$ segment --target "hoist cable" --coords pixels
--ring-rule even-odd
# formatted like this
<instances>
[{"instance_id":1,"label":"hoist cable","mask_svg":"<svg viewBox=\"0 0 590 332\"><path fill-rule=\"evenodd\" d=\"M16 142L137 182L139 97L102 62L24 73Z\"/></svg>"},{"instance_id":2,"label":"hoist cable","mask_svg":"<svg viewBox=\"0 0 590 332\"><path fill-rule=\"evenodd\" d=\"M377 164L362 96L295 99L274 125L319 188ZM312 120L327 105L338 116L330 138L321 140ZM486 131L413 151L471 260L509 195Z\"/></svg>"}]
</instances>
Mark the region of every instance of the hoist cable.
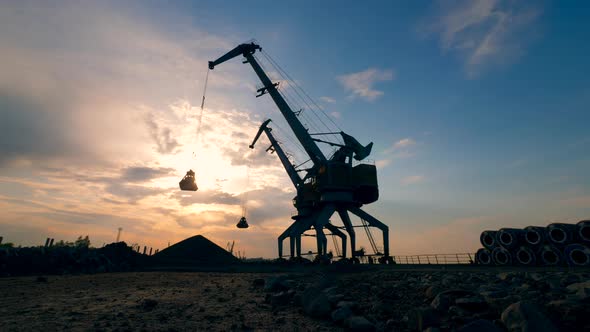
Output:
<instances>
[{"instance_id":1,"label":"hoist cable","mask_svg":"<svg viewBox=\"0 0 590 332\"><path fill-rule=\"evenodd\" d=\"M309 101L314 104L319 111L339 130L342 131L342 129L337 125L333 119L329 117L315 101L306 93L304 89L302 89L280 65L266 52L261 52L269 61L278 71L283 73L294 85L294 90L298 95L297 88L306 96ZM318 115L314 112L319 121L329 130L331 130ZM313 112L313 109L300 94L300 97L309 107ZM337 139L341 139L339 136Z\"/></svg>"},{"instance_id":2,"label":"hoist cable","mask_svg":"<svg viewBox=\"0 0 590 332\"><path fill-rule=\"evenodd\" d=\"M285 98L293 100L288 104L297 104L299 110L301 110L300 117L304 118L306 123L309 127L313 127L313 131L319 131L314 121L313 121L307 117L305 112L306 108L302 107L300 103L296 101L297 97L293 97L291 90L295 93L298 98L304 103L311 112L314 112L314 115L319 118L309 103L307 103L300 93L294 88L296 86L294 82L283 74L281 69L271 62L269 57L266 53L262 53L273 68L274 68L276 73L283 78L283 80L290 83L292 82L294 84L289 84L291 91L288 86L284 89L278 90L284 98L288 93L290 96L290 98ZM332 130L330 129L324 124L324 125L328 130ZM257 57L255 58L261 63L262 63ZM262 64L261 67L265 68ZM284 91L284 93L281 92Z\"/></svg>"},{"instance_id":3,"label":"hoist cable","mask_svg":"<svg viewBox=\"0 0 590 332\"><path fill-rule=\"evenodd\" d=\"M199 117L198 120L198 125L196 135L197 139L197 143L200 135L201 126L202 122L202 118L204 110L204 105L206 96L206 92L208 83L208 78L210 70L209 68L206 73L206 76L204 84L202 99Z\"/></svg>"}]
</instances>

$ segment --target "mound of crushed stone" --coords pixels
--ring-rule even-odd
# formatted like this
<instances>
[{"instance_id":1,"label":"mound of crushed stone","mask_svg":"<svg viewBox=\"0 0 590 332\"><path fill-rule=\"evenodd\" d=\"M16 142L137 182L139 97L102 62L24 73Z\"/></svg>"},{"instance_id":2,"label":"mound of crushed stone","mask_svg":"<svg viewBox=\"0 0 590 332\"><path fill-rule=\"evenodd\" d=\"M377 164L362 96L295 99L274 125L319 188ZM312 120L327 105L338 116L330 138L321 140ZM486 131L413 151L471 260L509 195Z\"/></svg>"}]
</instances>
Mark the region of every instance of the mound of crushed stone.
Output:
<instances>
[{"instance_id":1,"label":"mound of crushed stone","mask_svg":"<svg viewBox=\"0 0 590 332\"><path fill-rule=\"evenodd\" d=\"M197 235L179 242L163 250L152 256L152 260L156 263L169 265L170 264L183 264L206 265L218 265L235 264L240 262L237 258L225 250L201 235Z\"/></svg>"}]
</instances>

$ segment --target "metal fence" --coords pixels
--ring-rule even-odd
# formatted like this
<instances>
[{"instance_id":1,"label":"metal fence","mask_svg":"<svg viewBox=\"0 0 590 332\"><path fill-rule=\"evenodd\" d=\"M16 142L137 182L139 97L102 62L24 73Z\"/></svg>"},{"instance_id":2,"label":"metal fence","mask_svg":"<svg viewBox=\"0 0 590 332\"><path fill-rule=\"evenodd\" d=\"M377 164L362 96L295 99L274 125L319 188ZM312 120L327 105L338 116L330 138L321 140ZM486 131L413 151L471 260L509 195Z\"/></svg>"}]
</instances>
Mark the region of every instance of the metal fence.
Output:
<instances>
[{"instance_id":1,"label":"metal fence","mask_svg":"<svg viewBox=\"0 0 590 332\"><path fill-rule=\"evenodd\" d=\"M397 264L473 264L475 260L475 253L457 253L455 254L434 254L412 255L405 255L392 256Z\"/></svg>"}]
</instances>

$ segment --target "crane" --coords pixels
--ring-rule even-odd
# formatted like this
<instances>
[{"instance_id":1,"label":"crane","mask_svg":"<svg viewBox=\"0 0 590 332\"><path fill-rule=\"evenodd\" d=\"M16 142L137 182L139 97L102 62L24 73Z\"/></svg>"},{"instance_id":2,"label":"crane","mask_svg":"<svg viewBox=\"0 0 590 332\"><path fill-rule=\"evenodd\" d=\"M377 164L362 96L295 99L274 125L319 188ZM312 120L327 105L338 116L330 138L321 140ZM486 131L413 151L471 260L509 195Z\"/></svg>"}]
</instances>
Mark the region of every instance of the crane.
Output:
<instances>
[{"instance_id":1,"label":"crane","mask_svg":"<svg viewBox=\"0 0 590 332\"><path fill-rule=\"evenodd\" d=\"M364 205L378 200L378 189L376 169L374 165L361 163L353 167L353 159L361 161L370 155L373 143L363 146L353 137L343 132L339 133L343 140L343 144L328 142L313 137L298 119L298 113L294 112L277 89L278 83L273 83L264 71L253 55L258 51L263 51L260 46L253 42L239 45L214 61L209 61L209 69L213 70L216 66L241 55L246 59L242 62L250 65L264 86L257 90L259 96L269 94L309 158L313 165L306 170L306 175L302 179L294 169L278 143L271 143L272 150L277 153L297 191L297 195L293 201L298 214L292 217L295 221L278 237L278 250L279 258L283 257L283 242L288 236L291 240L291 256L301 257L301 237L306 230L315 229L318 256L327 255L327 239L323 231L324 227L333 232L339 229L330 223L330 218L334 213L338 213L350 238L351 244L352 259L355 259L355 241L356 237L349 212L366 221L369 225L382 230L384 253L380 259L381 263L394 263L389 253L389 227L360 208ZM329 158L326 157L316 143L327 143L339 149ZM271 139L272 135L267 120L261 127L251 147L263 131Z\"/></svg>"},{"instance_id":2,"label":"crane","mask_svg":"<svg viewBox=\"0 0 590 332\"><path fill-rule=\"evenodd\" d=\"M268 125L272 119L268 119L262 123L255 137L248 148L253 149L263 131L271 143L271 144L265 151L277 152L276 153L297 191L297 195L294 199L294 204L298 210L298 215L309 215L315 200L313 196L313 189L306 185L299 175L295 167L290 161L288 157L272 133L272 128L268 127ZM341 238L342 242L342 257L346 257L346 235L333 225L329 223L324 226L333 234ZM296 237L290 236L290 243L291 255L294 256L294 249ZM278 244L281 246L282 240L279 239L280 243Z\"/></svg>"}]
</instances>

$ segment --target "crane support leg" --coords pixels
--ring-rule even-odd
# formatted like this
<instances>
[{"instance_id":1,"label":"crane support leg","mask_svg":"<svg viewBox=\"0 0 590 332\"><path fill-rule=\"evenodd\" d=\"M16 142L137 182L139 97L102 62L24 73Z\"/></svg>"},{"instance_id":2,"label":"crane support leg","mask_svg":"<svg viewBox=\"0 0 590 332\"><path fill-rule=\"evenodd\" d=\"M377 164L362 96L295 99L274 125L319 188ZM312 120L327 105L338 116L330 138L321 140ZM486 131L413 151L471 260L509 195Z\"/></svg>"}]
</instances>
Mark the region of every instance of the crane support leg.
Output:
<instances>
[{"instance_id":1,"label":"crane support leg","mask_svg":"<svg viewBox=\"0 0 590 332\"><path fill-rule=\"evenodd\" d=\"M356 247L355 240L356 242L356 237L354 229L349 215L346 209L340 209L339 208L338 213L344 225L346 230L350 237L351 245L351 257L354 258ZM343 255L344 259L347 255Z\"/></svg>"},{"instance_id":2,"label":"crane support leg","mask_svg":"<svg viewBox=\"0 0 590 332\"><path fill-rule=\"evenodd\" d=\"M316 236L317 248L318 248L317 252L319 256L325 255L325 248L324 244L328 245L327 244L327 240L322 228L318 227L315 228L316 232Z\"/></svg>"},{"instance_id":3,"label":"crane support leg","mask_svg":"<svg viewBox=\"0 0 590 332\"><path fill-rule=\"evenodd\" d=\"M357 207L348 207L349 211L368 222L370 226L376 227L380 229L383 233L383 237L384 255L385 257L389 257L389 231L388 226L384 224L366 212L361 209Z\"/></svg>"},{"instance_id":4,"label":"crane support leg","mask_svg":"<svg viewBox=\"0 0 590 332\"><path fill-rule=\"evenodd\" d=\"M335 226L329 223L325 225L325 228L332 232L332 234L333 234L341 238L342 246L342 251L341 249L342 257L345 258L346 256L346 252L347 246L346 244L347 240L347 236L342 232Z\"/></svg>"},{"instance_id":5,"label":"crane support leg","mask_svg":"<svg viewBox=\"0 0 590 332\"><path fill-rule=\"evenodd\" d=\"M323 227L328 223L330 218L336 210L335 205L329 204L322 208L319 212L313 214L309 217L304 219L299 220L286 230L281 236L289 236L297 238L300 238L305 231L309 230L313 226L319 231L320 235L316 235L317 241L318 251L316 252L320 253L324 252L323 248L327 245L327 240L323 232ZM288 231L289 235L285 235ZM300 251L300 244L298 249Z\"/></svg>"},{"instance_id":6,"label":"crane support leg","mask_svg":"<svg viewBox=\"0 0 590 332\"><path fill-rule=\"evenodd\" d=\"M295 253L295 239L292 237L289 238L290 242L290 257L293 258Z\"/></svg>"},{"instance_id":7,"label":"crane support leg","mask_svg":"<svg viewBox=\"0 0 590 332\"><path fill-rule=\"evenodd\" d=\"M278 238L278 254L279 258L282 258L283 254L283 243L284 239L288 237L290 235L291 231L294 227L296 223L297 222L293 222ZM293 256L293 250L291 247L291 256Z\"/></svg>"}]
</instances>

